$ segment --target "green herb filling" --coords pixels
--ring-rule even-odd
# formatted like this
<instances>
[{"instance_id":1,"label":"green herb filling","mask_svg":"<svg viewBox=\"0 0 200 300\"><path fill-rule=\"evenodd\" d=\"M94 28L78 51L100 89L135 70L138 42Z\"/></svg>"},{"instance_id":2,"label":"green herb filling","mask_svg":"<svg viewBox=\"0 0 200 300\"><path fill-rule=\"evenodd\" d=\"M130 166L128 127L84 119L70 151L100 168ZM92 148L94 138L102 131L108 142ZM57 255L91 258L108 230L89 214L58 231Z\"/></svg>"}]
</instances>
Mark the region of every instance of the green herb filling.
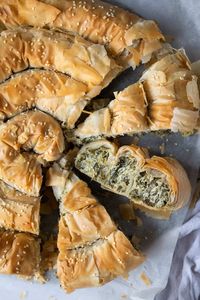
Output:
<instances>
[{"instance_id":1,"label":"green herb filling","mask_svg":"<svg viewBox=\"0 0 200 300\"><path fill-rule=\"evenodd\" d=\"M148 170L149 171L144 171L139 173L135 179L134 183L132 187L129 192L129 197L136 200L138 199L141 200L150 206L159 208L164 206L169 202L170 198L170 190L168 185L166 181L166 176L159 172L158 171Z\"/></svg>"}]
</instances>

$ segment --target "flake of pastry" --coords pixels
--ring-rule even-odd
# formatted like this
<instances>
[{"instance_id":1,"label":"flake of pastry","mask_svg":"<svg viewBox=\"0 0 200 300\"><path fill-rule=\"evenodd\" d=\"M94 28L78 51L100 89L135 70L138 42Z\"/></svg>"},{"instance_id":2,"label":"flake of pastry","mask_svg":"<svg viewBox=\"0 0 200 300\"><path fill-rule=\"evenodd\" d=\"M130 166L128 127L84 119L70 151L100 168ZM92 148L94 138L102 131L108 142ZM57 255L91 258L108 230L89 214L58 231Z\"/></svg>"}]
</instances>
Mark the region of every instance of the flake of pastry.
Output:
<instances>
[{"instance_id":1,"label":"flake of pastry","mask_svg":"<svg viewBox=\"0 0 200 300\"><path fill-rule=\"evenodd\" d=\"M152 285L152 283L150 279L146 274L147 273L143 272L140 274L140 279L143 281L146 286L148 286Z\"/></svg>"}]
</instances>

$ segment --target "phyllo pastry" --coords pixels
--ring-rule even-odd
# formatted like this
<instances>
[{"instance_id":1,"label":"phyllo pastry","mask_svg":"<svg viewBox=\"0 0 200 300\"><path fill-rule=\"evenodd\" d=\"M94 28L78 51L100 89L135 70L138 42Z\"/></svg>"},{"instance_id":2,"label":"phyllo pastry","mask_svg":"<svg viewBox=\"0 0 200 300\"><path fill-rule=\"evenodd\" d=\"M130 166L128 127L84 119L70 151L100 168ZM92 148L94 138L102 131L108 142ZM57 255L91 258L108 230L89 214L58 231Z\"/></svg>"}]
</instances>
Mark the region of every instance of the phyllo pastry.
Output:
<instances>
[{"instance_id":1,"label":"phyllo pastry","mask_svg":"<svg viewBox=\"0 0 200 300\"><path fill-rule=\"evenodd\" d=\"M26 233L18 233L11 231L7 231L1 230L0 233L0 273L5 274L12 274L17 275L25 279L29 279L34 278L38 280L42 279L40 271L40 244L38 238L30 234Z\"/></svg>"},{"instance_id":2,"label":"phyllo pastry","mask_svg":"<svg viewBox=\"0 0 200 300\"><path fill-rule=\"evenodd\" d=\"M40 215L40 197L31 197L21 193L8 185L2 181L0 181L0 228L10 229L22 232L28 232L39 235Z\"/></svg>"},{"instance_id":3,"label":"phyllo pastry","mask_svg":"<svg viewBox=\"0 0 200 300\"><path fill-rule=\"evenodd\" d=\"M12 30L8 30L1 32L0 39L1 48L0 57L0 82L1 82L7 79L13 74L24 70L28 68L42 68L61 72L68 75L77 80L86 84L89 90L95 94L99 93L102 89L110 83L122 69L109 57L103 45L97 45L85 40L79 36L72 33L67 33L55 32L43 29L23 28L17 28Z\"/></svg>"},{"instance_id":4,"label":"phyllo pastry","mask_svg":"<svg viewBox=\"0 0 200 300\"><path fill-rule=\"evenodd\" d=\"M132 201L134 206L138 207L154 216L161 217L165 216L168 217L174 211L184 206L190 197L191 191L191 186L186 173L182 166L176 160L167 157L163 158L156 156L149 158L148 151L140 147L133 145L120 147L106 140L92 142L82 147L79 152L76 158L75 163L76 168L94 180L101 184L102 187L108 189L112 192L126 196Z\"/></svg>"},{"instance_id":5,"label":"phyllo pastry","mask_svg":"<svg viewBox=\"0 0 200 300\"><path fill-rule=\"evenodd\" d=\"M30 196L38 197L39 195L42 183L42 177L41 162L49 162L58 159L64 150L64 139L61 127L55 119L45 113L38 111L29 111L18 115L17 115L5 123L0 126L0 179L20 191ZM23 151L33 150L36 154Z\"/></svg>"},{"instance_id":6,"label":"phyllo pastry","mask_svg":"<svg viewBox=\"0 0 200 300\"><path fill-rule=\"evenodd\" d=\"M84 142L96 138L101 138L102 136L111 137L119 135L131 134L148 131L149 127L147 115L147 105L148 105L144 89L142 83L136 83L129 86L119 93L115 93L115 99L109 103L107 107L95 111L88 116L83 123L82 123L74 130L73 135L75 141Z\"/></svg>"},{"instance_id":7,"label":"phyllo pastry","mask_svg":"<svg viewBox=\"0 0 200 300\"><path fill-rule=\"evenodd\" d=\"M36 108L48 113L63 123L64 126L68 128L73 128L82 111L92 97L96 96L97 90L90 90L87 84L76 80L65 74L51 70L45 70L33 69L24 71L12 77L4 83L0 84L0 119L4 120L12 117L19 113L36 107Z\"/></svg>"},{"instance_id":8,"label":"phyllo pastry","mask_svg":"<svg viewBox=\"0 0 200 300\"><path fill-rule=\"evenodd\" d=\"M154 52L162 47L162 41L164 41L164 37L155 22L151 20L145 20L134 13L129 12L123 9L101 1L95 0L88 0L84 1L74 0L24 0L24 2L12 0L0 0L0 21L6 28L15 27L19 25L29 25L37 27L58 28L63 30L75 32L95 43L105 45L109 52L115 57L117 57L122 64L134 66L134 68L141 62L146 62L150 60Z\"/></svg>"},{"instance_id":9,"label":"phyllo pastry","mask_svg":"<svg viewBox=\"0 0 200 300\"><path fill-rule=\"evenodd\" d=\"M199 115L200 102L199 93L197 82L197 77L191 72L191 64L183 51L179 50L174 53L166 55L149 67L138 82L129 86L119 93L115 93L115 99L110 102L108 106L92 113L78 127L74 132L74 139L83 142L96 138L129 134L130 135L135 133L151 131L168 130L175 132L179 131L184 134L193 133L197 127Z\"/></svg>"},{"instance_id":10,"label":"phyllo pastry","mask_svg":"<svg viewBox=\"0 0 200 300\"><path fill-rule=\"evenodd\" d=\"M72 172L65 169L65 164L62 158L59 164L54 163L53 167L49 170L47 184L53 187L54 194L60 204L60 217L58 239L58 244L59 254L57 264L58 276L62 286L68 293L78 288L97 286L102 285L118 276L127 276L128 272L143 262L144 258L132 245L123 233L118 229L111 219L104 207L95 199L86 183L81 180Z\"/></svg>"},{"instance_id":11,"label":"phyllo pastry","mask_svg":"<svg viewBox=\"0 0 200 300\"><path fill-rule=\"evenodd\" d=\"M143 83L144 88L149 105L148 107L150 124L150 130L169 130L176 132L188 133L193 132L197 125L197 121L199 116L200 103L199 92L197 82L197 77L191 70L191 63L182 49L166 56L152 65L143 75L141 79Z\"/></svg>"}]
</instances>

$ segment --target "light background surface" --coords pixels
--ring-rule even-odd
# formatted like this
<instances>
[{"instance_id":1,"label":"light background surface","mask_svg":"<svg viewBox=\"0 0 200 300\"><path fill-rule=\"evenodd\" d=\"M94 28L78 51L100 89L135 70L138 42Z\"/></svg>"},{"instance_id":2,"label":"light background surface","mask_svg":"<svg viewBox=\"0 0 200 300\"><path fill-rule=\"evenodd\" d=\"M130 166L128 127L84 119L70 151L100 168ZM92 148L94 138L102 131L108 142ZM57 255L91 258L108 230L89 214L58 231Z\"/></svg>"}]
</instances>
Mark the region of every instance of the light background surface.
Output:
<instances>
[{"instance_id":1,"label":"light background surface","mask_svg":"<svg viewBox=\"0 0 200 300\"><path fill-rule=\"evenodd\" d=\"M114 300L133 299L131 300L152 299L156 293L165 287L169 271L172 256L179 232L179 228L183 221L187 212L187 207L173 215L170 221L162 221L154 220L145 216L141 213L137 213L143 222L143 226L139 228L132 223L129 223L119 220L118 209L119 204L126 201L123 197L119 197L107 192L102 192L96 184L93 189L97 197L106 207L125 233L129 236L133 234L141 238L141 248L147 256L146 262L136 270L131 273L127 281L119 278L101 288L83 289L66 296L59 286L58 280L51 273L49 282L43 285L32 282L26 282L11 276L0 276L0 300L4 299L9 300L65 300L101 300L105 299ZM130 0L111 1L112 2L132 10L144 17L158 21L160 27L165 34L175 38L173 45L178 48L184 47L192 61L200 59L200 2L196 0ZM174 156L182 163L187 170L191 180L194 186L200 161L200 141L198 136L183 138L176 134L170 134L169 136L161 137L152 134L143 136L140 141L140 145L147 146L150 148L152 154L159 154L159 147L163 142L166 150L165 154ZM128 70L117 79L106 91L107 95L112 95L112 91L119 90L132 83L136 80L141 73L141 67L136 71ZM152 281L152 285L148 288L140 279L140 274L144 271ZM132 138L122 138L121 143L127 142L131 144Z\"/></svg>"}]
</instances>

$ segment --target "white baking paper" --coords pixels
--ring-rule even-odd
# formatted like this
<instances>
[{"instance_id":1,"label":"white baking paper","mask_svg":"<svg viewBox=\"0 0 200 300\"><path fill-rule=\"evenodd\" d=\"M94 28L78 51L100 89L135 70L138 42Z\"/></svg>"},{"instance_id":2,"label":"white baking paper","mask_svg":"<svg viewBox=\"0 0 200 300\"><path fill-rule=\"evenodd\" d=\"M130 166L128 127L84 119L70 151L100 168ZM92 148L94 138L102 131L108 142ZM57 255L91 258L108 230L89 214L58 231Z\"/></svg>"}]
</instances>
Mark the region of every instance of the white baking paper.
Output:
<instances>
[{"instance_id":1,"label":"white baking paper","mask_svg":"<svg viewBox=\"0 0 200 300\"><path fill-rule=\"evenodd\" d=\"M180 227L188 210L187 206L173 215L169 221L161 220L156 220L146 216L141 212L136 214L142 219L142 226L138 226L133 222L126 222L119 219L119 212L118 208L119 204L126 202L126 199L107 192L103 192L94 186L93 190L98 198L105 206L123 231L129 236L136 235L140 240L140 244L141 250L146 254L146 260L143 265L131 272L128 280L119 278L100 288L92 288L79 290L67 295L60 289L58 281L51 272L48 283L43 285L38 283L26 282L11 276L0 276L0 299L13 300L21 299L34 300L99 300L107 299L112 300L121 300L125 299L140 300L144 299L147 300L153 299L157 292L163 289L166 285L172 257L179 232ZM165 34L176 39L173 44L176 48L184 47L188 55L192 61L200 59L200 2L196 0L150 0L120 0L111 2L133 10L145 18L154 19L160 24L160 27ZM177 134L170 134L163 137L152 134L142 136L139 142L140 145L149 147L151 154L160 154L160 146L165 147L165 155L169 155L174 157L180 161L186 169L194 188L200 163L200 136L196 135L184 138ZM141 67L136 71L128 70L124 73L116 80L111 85L104 94L111 96L113 91L119 90L132 83L138 79L141 74ZM151 281L151 285L147 286L140 278L142 271L146 274ZM123 143L131 143L134 139L126 137L120 140Z\"/></svg>"}]
</instances>

